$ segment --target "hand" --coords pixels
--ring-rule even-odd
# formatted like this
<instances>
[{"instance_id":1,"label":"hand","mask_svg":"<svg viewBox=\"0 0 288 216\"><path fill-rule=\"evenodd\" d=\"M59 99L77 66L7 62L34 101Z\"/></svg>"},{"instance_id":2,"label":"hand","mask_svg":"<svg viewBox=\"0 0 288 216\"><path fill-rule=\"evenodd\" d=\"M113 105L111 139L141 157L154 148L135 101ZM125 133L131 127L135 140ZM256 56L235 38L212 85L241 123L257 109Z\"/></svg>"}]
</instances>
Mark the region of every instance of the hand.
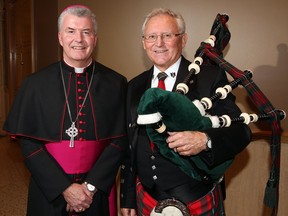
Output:
<instances>
[{"instance_id":1,"label":"hand","mask_svg":"<svg viewBox=\"0 0 288 216\"><path fill-rule=\"evenodd\" d=\"M76 212L82 212L89 208L92 202L94 193L92 193L87 189L85 184L80 185L82 184L72 183L63 193L64 199L65 199L67 203L66 210L70 212L74 210Z\"/></svg>"},{"instance_id":2,"label":"hand","mask_svg":"<svg viewBox=\"0 0 288 216\"><path fill-rule=\"evenodd\" d=\"M206 146L207 138L205 133L197 131L185 131L181 132L168 132L169 135L166 141L168 144L169 148L174 149L174 151L183 156L190 156L195 155L206 149Z\"/></svg>"},{"instance_id":3,"label":"hand","mask_svg":"<svg viewBox=\"0 0 288 216\"><path fill-rule=\"evenodd\" d=\"M121 212L123 216L137 216L137 213L135 209L121 208Z\"/></svg>"}]
</instances>

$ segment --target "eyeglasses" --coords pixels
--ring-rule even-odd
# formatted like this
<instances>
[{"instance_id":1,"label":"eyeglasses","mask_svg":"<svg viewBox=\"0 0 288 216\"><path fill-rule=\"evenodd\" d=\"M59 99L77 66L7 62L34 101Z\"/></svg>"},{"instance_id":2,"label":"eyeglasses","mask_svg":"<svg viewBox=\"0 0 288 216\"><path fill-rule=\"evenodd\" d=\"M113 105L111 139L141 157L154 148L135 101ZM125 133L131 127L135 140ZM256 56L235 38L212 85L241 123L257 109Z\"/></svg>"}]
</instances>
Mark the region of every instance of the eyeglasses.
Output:
<instances>
[{"instance_id":1,"label":"eyeglasses","mask_svg":"<svg viewBox=\"0 0 288 216\"><path fill-rule=\"evenodd\" d=\"M153 34L147 35L142 36L142 37L146 42L150 43L155 42L158 38L159 35L163 41L166 42L172 41L175 37L182 35L184 33L163 33L158 35L157 34Z\"/></svg>"}]
</instances>

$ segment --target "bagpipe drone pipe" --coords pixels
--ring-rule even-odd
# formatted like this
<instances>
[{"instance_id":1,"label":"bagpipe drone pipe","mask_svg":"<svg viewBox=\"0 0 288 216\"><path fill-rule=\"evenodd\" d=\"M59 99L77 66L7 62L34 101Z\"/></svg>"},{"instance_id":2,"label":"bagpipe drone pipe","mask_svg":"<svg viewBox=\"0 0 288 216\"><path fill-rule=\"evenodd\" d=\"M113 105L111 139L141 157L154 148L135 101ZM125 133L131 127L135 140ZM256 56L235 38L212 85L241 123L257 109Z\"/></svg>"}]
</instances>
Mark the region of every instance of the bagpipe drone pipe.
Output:
<instances>
[{"instance_id":1,"label":"bagpipe drone pipe","mask_svg":"<svg viewBox=\"0 0 288 216\"><path fill-rule=\"evenodd\" d=\"M169 148L166 142L167 131L199 131L211 128L228 127L235 123L243 123L247 124L261 120L265 120L271 124L272 136L270 147L272 159L271 171L265 192L264 204L273 209L277 213L280 169L280 121L284 119L286 115L284 111L275 109L271 103L253 81L251 71L242 71L235 67L224 59L222 52L228 43L231 36L226 24L229 19L228 15L224 14L217 14L212 27L209 38L202 43L196 52L194 61L188 66L189 74L182 83L178 84L175 92L171 92L156 88L151 88L146 91L141 98L138 108L138 115L137 124L142 125L146 125L147 132L150 139L159 149L162 155L177 165L188 175L193 178L207 182L216 181L223 176L225 172L234 160L230 160L211 168L197 155L188 157L180 155L172 149ZM201 64L216 64L232 76L234 80L229 84L216 90L215 95L197 100L192 101L184 95L190 90L187 85L191 80L195 76L201 71ZM259 114L252 114L242 113L238 118L231 118L227 115L219 116L211 116L207 112L215 101L225 99L228 94L239 85L242 85L246 90L250 99L254 103L261 113Z\"/></svg>"}]
</instances>

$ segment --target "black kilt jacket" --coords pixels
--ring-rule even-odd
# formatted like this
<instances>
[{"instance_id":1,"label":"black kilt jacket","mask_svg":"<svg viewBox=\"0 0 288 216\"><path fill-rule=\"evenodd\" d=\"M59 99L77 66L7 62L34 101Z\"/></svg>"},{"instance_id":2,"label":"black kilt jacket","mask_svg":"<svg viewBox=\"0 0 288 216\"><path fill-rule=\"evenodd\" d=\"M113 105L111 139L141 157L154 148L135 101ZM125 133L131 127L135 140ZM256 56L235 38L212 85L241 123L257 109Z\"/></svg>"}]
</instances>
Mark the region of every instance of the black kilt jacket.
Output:
<instances>
[{"instance_id":1,"label":"black kilt jacket","mask_svg":"<svg viewBox=\"0 0 288 216\"><path fill-rule=\"evenodd\" d=\"M156 152L152 156L148 138L145 127L136 124L137 118L137 108L141 97L146 89L150 88L150 85L153 74L153 67L147 71L143 72L128 83L127 104L128 132L130 147L130 152L128 152L121 170L121 190L120 203L122 208L136 208L135 181L136 177L148 188L156 187L161 190L166 190L187 183L198 185L203 183L191 178L183 172L173 163ZM249 127L244 124L235 124L228 128L211 128L204 131L209 135L212 141L212 150L200 153L201 158L211 167L232 159L248 145L251 139L251 132ZM194 76L193 80L189 85L189 91L186 96L192 100L214 95L217 88L225 86L228 82L226 73L214 65L202 65L200 73ZM209 114L220 116L224 114L234 117L239 116L241 112L235 103L235 97L232 93L225 100L218 100L209 111ZM173 91L174 91L178 83L181 83L187 75L190 62L182 56L182 58Z\"/></svg>"}]
</instances>

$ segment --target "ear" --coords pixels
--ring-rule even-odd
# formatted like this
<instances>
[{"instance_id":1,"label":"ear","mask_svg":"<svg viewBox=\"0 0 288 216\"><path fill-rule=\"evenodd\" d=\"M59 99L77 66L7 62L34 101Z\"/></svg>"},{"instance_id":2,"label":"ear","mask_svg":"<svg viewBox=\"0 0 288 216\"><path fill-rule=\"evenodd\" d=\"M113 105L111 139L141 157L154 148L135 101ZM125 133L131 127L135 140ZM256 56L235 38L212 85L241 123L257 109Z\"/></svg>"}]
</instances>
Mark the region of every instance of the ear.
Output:
<instances>
[{"instance_id":1,"label":"ear","mask_svg":"<svg viewBox=\"0 0 288 216\"><path fill-rule=\"evenodd\" d=\"M62 38L60 32L58 32L58 40L60 45L63 46L63 43Z\"/></svg>"},{"instance_id":2,"label":"ear","mask_svg":"<svg viewBox=\"0 0 288 216\"><path fill-rule=\"evenodd\" d=\"M142 41L142 45L144 50L146 50L146 46L143 38Z\"/></svg>"},{"instance_id":3,"label":"ear","mask_svg":"<svg viewBox=\"0 0 288 216\"><path fill-rule=\"evenodd\" d=\"M188 38L188 37L187 33L184 33L183 37L182 35L182 47L183 49L186 45Z\"/></svg>"},{"instance_id":4,"label":"ear","mask_svg":"<svg viewBox=\"0 0 288 216\"><path fill-rule=\"evenodd\" d=\"M95 48L97 43L98 35L96 33L94 40L94 48Z\"/></svg>"}]
</instances>

